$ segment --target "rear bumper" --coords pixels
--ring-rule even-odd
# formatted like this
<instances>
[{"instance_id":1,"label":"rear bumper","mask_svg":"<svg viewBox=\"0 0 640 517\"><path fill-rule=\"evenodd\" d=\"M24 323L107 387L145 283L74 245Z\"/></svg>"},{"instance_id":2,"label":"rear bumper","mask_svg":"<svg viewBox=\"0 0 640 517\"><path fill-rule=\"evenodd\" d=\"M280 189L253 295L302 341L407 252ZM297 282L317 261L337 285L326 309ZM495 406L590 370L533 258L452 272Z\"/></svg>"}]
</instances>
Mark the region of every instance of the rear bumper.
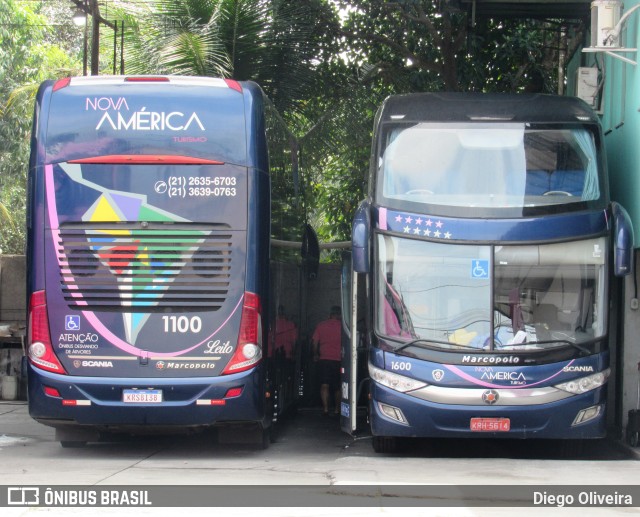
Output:
<instances>
[{"instance_id":1,"label":"rear bumper","mask_svg":"<svg viewBox=\"0 0 640 517\"><path fill-rule=\"evenodd\" d=\"M198 427L223 425L227 423L262 422L265 418L265 391L261 366L249 371L223 377L126 379L99 377L78 377L54 374L37 369L28 364L28 383L29 411L32 418L46 425L57 427L82 426L105 428L156 427ZM162 390L163 403L125 403L122 399L123 390L133 388ZM242 387L242 392L238 397L224 398L229 389ZM58 397L45 394L45 386L57 390L62 396Z\"/></svg>"}]
</instances>

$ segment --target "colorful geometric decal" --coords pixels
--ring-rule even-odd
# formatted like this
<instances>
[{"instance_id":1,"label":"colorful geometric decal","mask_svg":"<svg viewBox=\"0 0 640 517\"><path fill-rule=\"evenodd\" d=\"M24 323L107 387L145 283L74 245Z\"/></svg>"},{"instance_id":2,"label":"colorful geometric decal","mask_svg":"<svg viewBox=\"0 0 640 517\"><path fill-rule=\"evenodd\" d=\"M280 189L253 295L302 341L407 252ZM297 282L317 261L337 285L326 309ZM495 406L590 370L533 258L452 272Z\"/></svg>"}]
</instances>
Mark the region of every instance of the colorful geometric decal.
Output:
<instances>
[{"instance_id":1,"label":"colorful geometric decal","mask_svg":"<svg viewBox=\"0 0 640 517\"><path fill-rule=\"evenodd\" d=\"M100 193L97 198L81 217L83 222L97 225L85 229L83 234L88 252L112 275L108 280L116 291L114 303L120 308L129 306L136 310L121 313L126 336L126 343L114 335L99 319L93 311L87 310L82 313L101 334L119 348L136 355L143 355L143 351L131 346L135 344L140 332L151 315L146 309L159 305L187 262L193 262L194 255L211 232L202 230L171 230L171 238L166 238L167 230L154 230L135 225L123 225L119 223L173 222L178 223L191 221L148 204L146 195L110 190L100 185L83 178L80 164L57 164L72 181ZM49 165L45 167L49 219L54 236L61 233L56 205L53 166ZM69 284L76 284L77 275L87 275L84 271L76 273L62 250L57 256L64 279ZM75 291L72 296L83 299L77 305L87 305L90 301L90 295ZM203 344L199 343L180 352L164 354L168 357L182 354ZM208 340L220 330L222 326L204 340Z\"/></svg>"}]
</instances>

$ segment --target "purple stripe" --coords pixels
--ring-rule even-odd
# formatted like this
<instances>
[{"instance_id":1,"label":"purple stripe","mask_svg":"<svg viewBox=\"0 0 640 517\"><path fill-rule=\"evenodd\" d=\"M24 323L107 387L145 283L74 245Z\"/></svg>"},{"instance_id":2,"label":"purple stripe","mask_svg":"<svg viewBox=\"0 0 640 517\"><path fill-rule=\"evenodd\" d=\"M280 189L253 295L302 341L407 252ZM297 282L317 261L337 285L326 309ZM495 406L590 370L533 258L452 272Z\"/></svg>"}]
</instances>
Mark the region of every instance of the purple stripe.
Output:
<instances>
[{"instance_id":1,"label":"purple stripe","mask_svg":"<svg viewBox=\"0 0 640 517\"><path fill-rule=\"evenodd\" d=\"M101 335L112 344L124 351L136 356L145 357L145 351L131 345L112 333L97 317L92 311L81 311L85 317ZM243 294L232 312L227 318L214 332L199 343L189 348L180 351L169 353L158 353L152 352L154 357L166 358L179 356L192 351L211 339L224 327L239 308L244 298Z\"/></svg>"},{"instance_id":2,"label":"purple stripe","mask_svg":"<svg viewBox=\"0 0 640 517\"><path fill-rule=\"evenodd\" d=\"M57 230L59 227L55 195L55 189L53 177L53 164L49 164L45 166L45 171L46 193L48 212L51 228Z\"/></svg>"},{"instance_id":3,"label":"purple stripe","mask_svg":"<svg viewBox=\"0 0 640 517\"><path fill-rule=\"evenodd\" d=\"M378 211L379 213L379 228L383 230L387 230L388 229L387 220L387 209L383 207L380 207Z\"/></svg>"}]
</instances>

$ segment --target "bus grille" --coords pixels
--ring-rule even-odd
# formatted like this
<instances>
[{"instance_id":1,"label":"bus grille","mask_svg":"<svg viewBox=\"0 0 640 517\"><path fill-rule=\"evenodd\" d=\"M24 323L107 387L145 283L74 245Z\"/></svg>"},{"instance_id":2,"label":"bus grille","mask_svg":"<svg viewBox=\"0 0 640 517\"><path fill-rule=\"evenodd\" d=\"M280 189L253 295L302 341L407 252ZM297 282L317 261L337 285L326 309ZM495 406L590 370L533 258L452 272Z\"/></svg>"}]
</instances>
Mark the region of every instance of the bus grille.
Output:
<instances>
[{"instance_id":1,"label":"bus grille","mask_svg":"<svg viewBox=\"0 0 640 517\"><path fill-rule=\"evenodd\" d=\"M60 229L57 251L60 266L62 291L69 307L80 310L132 313L217 311L224 303L228 293L232 270L232 235L224 225L169 225L159 228L152 226L142 228L140 222L121 225L89 224L66 224Z\"/></svg>"}]
</instances>

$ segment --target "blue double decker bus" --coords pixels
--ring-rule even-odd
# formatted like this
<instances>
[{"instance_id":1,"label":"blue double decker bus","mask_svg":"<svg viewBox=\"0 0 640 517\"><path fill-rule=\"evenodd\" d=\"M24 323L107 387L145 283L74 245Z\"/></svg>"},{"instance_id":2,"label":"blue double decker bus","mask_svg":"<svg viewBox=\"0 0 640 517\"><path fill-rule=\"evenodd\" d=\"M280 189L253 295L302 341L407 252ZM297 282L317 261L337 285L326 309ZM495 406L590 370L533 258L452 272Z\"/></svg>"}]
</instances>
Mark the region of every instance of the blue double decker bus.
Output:
<instances>
[{"instance_id":1,"label":"blue double decker bus","mask_svg":"<svg viewBox=\"0 0 640 517\"><path fill-rule=\"evenodd\" d=\"M266 100L257 84L220 79L185 77L93 77L44 82L36 100L29 173L28 246L28 391L30 415L38 421L56 428L56 438L66 447L97 439L102 432L165 428L176 430L215 426L232 438L242 436L266 445L275 411L268 356L271 296L269 275L270 241L270 184L265 115Z\"/></svg>"},{"instance_id":2,"label":"blue double decker bus","mask_svg":"<svg viewBox=\"0 0 640 517\"><path fill-rule=\"evenodd\" d=\"M579 99L543 95L431 94L394 95L386 100L376 116L367 198L359 208L353 224L351 280L345 267L345 315L351 340L345 348L342 390L342 426L348 432L355 432L359 388L368 380L368 416L376 452L392 451L401 437L488 437L578 439L604 437L607 425L608 390L616 345L612 309L612 278L630 273L633 242L630 220L622 207L609 199L603 141L597 115ZM357 303L359 291L364 294L365 304Z\"/></svg>"}]
</instances>

